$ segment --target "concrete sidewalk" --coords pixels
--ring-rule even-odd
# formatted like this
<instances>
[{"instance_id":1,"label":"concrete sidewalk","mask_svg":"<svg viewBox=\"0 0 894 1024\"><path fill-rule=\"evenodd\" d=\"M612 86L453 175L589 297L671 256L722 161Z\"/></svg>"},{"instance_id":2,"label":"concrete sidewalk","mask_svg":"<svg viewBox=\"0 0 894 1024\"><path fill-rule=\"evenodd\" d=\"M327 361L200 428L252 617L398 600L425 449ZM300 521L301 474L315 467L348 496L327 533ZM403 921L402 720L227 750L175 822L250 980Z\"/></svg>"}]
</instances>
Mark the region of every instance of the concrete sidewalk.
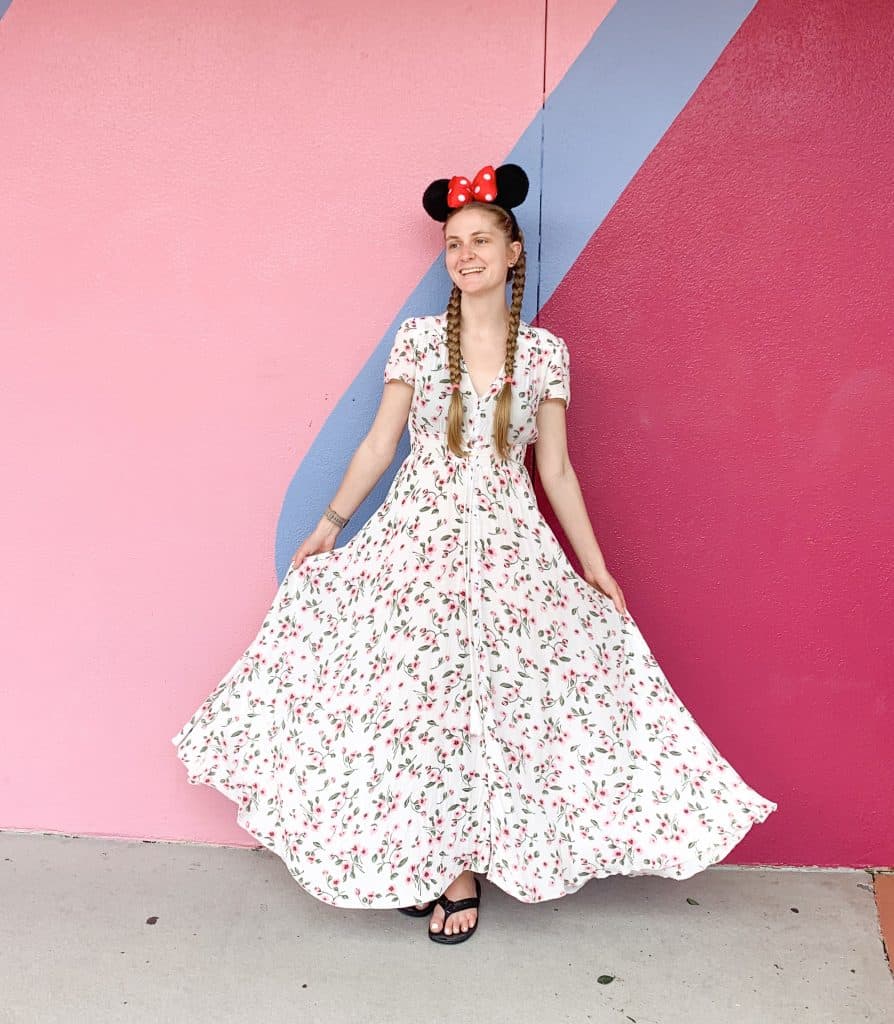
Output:
<instances>
[{"instance_id":1,"label":"concrete sidewalk","mask_svg":"<svg viewBox=\"0 0 894 1024\"><path fill-rule=\"evenodd\" d=\"M238 1022L249 1020L353 1024L430 1021L480 1021L495 1024L610 1022L641 1024L849 1024L894 1021L894 986L879 934L871 874L865 871L711 868L684 882L649 877L594 879L576 894L551 902L525 906L485 882L479 930L471 941L451 949L427 941L426 922L389 911L335 910L305 893L269 851L0 832L2 911L0 918L0 1021L30 1024L49 1022Z\"/></svg>"}]
</instances>

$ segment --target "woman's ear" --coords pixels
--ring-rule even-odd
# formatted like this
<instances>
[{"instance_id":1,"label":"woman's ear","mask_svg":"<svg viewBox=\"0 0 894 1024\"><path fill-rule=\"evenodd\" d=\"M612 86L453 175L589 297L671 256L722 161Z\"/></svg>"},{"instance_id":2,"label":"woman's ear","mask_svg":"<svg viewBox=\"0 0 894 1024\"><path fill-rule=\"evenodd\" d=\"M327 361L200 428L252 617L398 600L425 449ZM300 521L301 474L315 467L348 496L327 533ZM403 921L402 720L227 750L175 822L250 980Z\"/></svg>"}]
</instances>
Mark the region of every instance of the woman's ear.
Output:
<instances>
[{"instance_id":1,"label":"woman's ear","mask_svg":"<svg viewBox=\"0 0 894 1024\"><path fill-rule=\"evenodd\" d=\"M520 257L522 250L522 243L519 241L514 241L510 243L510 248L512 255L510 258L510 265L513 267Z\"/></svg>"}]
</instances>

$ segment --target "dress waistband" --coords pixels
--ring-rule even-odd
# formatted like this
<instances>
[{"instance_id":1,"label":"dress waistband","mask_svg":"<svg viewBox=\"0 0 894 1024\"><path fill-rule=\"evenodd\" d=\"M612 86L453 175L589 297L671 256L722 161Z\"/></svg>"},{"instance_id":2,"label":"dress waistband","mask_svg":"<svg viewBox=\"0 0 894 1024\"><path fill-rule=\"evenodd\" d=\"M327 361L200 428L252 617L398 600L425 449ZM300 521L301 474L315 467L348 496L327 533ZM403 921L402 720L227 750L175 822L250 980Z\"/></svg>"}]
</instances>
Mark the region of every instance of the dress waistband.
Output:
<instances>
[{"instance_id":1,"label":"dress waistband","mask_svg":"<svg viewBox=\"0 0 894 1024\"><path fill-rule=\"evenodd\" d=\"M432 434L419 434L411 437L411 453L423 451L442 454L447 459L463 462L472 457L479 460L490 455L497 462L501 461L491 438L463 438L462 446L470 454L465 458L457 456L449 449L445 438ZM519 463L524 461L527 445L523 444L510 444L509 459Z\"/></svg>"}]
</instances>

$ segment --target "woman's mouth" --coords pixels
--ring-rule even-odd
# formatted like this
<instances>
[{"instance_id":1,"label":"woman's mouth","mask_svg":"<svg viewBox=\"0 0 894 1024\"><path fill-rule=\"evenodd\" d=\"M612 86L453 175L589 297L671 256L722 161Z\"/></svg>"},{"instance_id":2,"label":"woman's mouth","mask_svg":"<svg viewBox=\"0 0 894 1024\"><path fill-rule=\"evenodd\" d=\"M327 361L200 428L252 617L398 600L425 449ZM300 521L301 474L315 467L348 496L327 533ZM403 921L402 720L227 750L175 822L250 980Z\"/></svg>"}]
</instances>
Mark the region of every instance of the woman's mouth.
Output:
<instances>
[{"instance_id":1,"label":"woman's mouth","mask_svg":"<svg viewBox=\"0 0 894 1024\"><path fill-rule=\"evenodd\" d=\"M473 268L465 268L460 270L460 274L464 276L477 273L483 272L484 268L482 267L475 267Z\"/></svg>"}]
</instances>

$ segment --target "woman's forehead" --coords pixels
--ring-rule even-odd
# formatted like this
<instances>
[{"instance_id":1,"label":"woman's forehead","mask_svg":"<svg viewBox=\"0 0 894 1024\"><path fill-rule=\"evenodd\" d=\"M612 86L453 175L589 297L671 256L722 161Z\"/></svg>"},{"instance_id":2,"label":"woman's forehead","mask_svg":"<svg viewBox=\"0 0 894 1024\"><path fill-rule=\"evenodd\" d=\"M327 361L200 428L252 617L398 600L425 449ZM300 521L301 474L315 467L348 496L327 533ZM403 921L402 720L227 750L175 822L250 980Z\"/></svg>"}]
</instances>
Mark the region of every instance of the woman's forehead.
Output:
<instances>
[{"instance_id":1,"label":"woman's forehead","mask_svg":"<svg viewBox=\"0 0 894 1024\"><path fill-rule=\"evenodd\" d=\"M498 234L499 228L493 215L481 209L469 208L461 211L451 217L445 227L445 238L469 236L479 233Z\"/></svg>"}]
</instances>

